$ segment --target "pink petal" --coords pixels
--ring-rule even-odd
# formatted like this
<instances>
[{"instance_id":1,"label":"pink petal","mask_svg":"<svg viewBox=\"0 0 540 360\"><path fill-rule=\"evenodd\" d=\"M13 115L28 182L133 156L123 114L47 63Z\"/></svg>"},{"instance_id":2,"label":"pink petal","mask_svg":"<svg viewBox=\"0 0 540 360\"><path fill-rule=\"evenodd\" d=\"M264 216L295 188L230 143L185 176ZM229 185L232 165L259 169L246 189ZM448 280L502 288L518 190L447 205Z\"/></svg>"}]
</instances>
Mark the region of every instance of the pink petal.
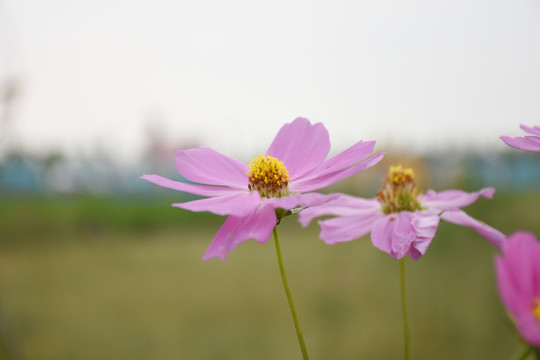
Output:
<instances>
[{"instance_id":1,"label":"pink petal","mask_svg":"<svg viewBox=\"0 0 540 360\"><path fill-rule=\"evenodd\" d=\"M247 174L248 170L247 165L237 160L233 159L207 147L201 147L195 149L183 150L177 151L175 161L178 172L187 179L194 182L213 185L223 185L237 188L246 189L249 182Z\"/></svg>"},{"instance_id":2,"label":"pink petal","mask_svg":"<svg viewBox=\"0 0 540 360\"><path fill-rule=\"evenodd\" d=\"M373 245L377 248L389 254L394 257L396 257L392 255L392 230L391 223L395 220L395 216L391 215L387 215L382 218L378 219L373 225L371 233L371 240Z\"/></svg>"},{"instance_id":3,"label":"pink petal","mask_svg":"<svg viewBox=\"0 0 540 360\"><path fill-rule=\"evenodd\" d=\"M532 265L533 267L532 271L533 277L533 284L532 295L536 298L540 299L540 261L533 261ZM530 255L532 259L540 259L540 246L537 240L536 243L535 247L530 250Z\"/></svg>"},{"instance_id":4,"label":"pink petal","mask_svg":"<svg viewBox=\"0 0 540 360\"><path fill-rule=\"evenodd\" d=\"M440 217L444 220L453 223L460 225L467 226L472 228L494 245L497 249L502 250L502 246L506 238L504 234L486 224L471 217L464 212L460 210L449 210L442 213Z\"/></svg>"},{"instance_id":5,"label":"pink petal","mask_svg":"<svg viewBox=\"0 0 540 360\"><path fill-rule=\"evenodd\" d=\"M408 252L409 256L415 261L425 254L435 235L439 224L439 216L422 213L415 213L412 223L413 228L416 235L415 240L411 244L411 246Z\"/></svg>"},{"instance_id":6,"label":"pink petal","mask_svg":"<svg viewBox=\"0 0 540 360\"><path fill-rule=\"evenodd\" d=\"M532 134L540 136L540 127L536 126L533 126L532 128L522 124L521 126L520 124L520 128L525 131Z\"/></svg>"},{"instance_id":7,"label":"pink petal","mask_svg":"<svg viewBox=\"0 0 540 360\"><path fill-rule=\"evenodd\" d=\"M540 141L538 138L529 136L525 137L518 137L514 138L507 136L501 136L500 138L508 145L515 148L522 150L529 151L540 152Z\"/></svg>"},{"instance_id":8,"label":"pink petal","mask_svg":"<svg viewBox=\"0 0 540 360\"><path fill-rule=\"evenodd\" d=\"M393 251L397 258L400 259L406 255L410 250L413 243L416 239L416 235L415 230L412 225L415 218L415 214L407 211L403 211L398 214L394 223L393 233L392 237Z\"/></svg>"},{"instance_id":9,"label":"pink petal","mask_svg":"<svg viewBox=\"0 0 540 360\"><path fill-rule=\"evenodd\" d=\"M503 245L504 260L507 265L512 271L512 279L517 291L529 299L540 295L538 291L540 276L540 260L540 242L539 244L533 234L524 232L516 232L507 238Z\"/></svg>"},{"instance_id":10,"label":"pink petal","mask_svg":"<svg viewBox=\"0 0 540 360\"><path fill-rule=\"evenodd\" d=\"M207 260L211 258L218 257L223 261L225 261L227 254L233 250L238 245L250 239L254 239L261 243L265 243L269 238L276 223L275 211L270 207L262 207L245 217L228 216L224 223L214 238L208 249L203 256L203 260Z\"/></svg>"},{"instance_id":11,"label":"pink petal","mask_svg":"<svg viewBox=\"0 0 540 360\"><path fill-rule=\"evenodd\" d=\"M538 136L526 136L521 139L523 139L530 143L531 145L540 146L540 137Z\"/></svg>"},{"instance_id":12,"label":"pink petal","mask_svg":"<svg viewBox=\"0 0 540 360\"><path fill-rule=\"evenodd\" d=\"M284 125L278 133L269 148L266 154L274 157L283 162L289 173L291 181L319 166L326 158L330 149L330 144L328 132L321 122L313 125L306 118L297 118L292 123Z\"/></svg>"},{"instance_id":13,"label":"pink petal","mask_svg":"<svg viewBox=\"0 0 540 360\"><path fill-rule=\"evenodd\" d=\"M334 244L341 242L349 241L360 238L368 234L371 230L375 221L384 215L381 213L376 213L365 216L360 216L356 215L336 217L331 219L320 221L319 222L321 229L320 238L328 244Z\"/></svg>"},{"instance_id":14,"label":"pink petal","mask_svg":"<svg viewBox=\"0 0 540 360\"><path fill-rule=\"evenodd\" d=\"M535 346L540 347L540 326L539 322L532 313L532 309L527 313L522 313L516 318L517 326L519 332L522 336L525 341L530 344Z\"/></svg>"},{"instance_id":15,"label":"pink petal","mask_svg":"<svg viewBox=\"0 0 540 360\"><path fill-rule=\"evenodd\" d=\"M304 181L315 178L337 171L350 167L358 163L372 153L375 145L375 141L367 141L369 142L360 141L352 146L329 159L325 161L319 167L297 179L297 181Z\"/></svg>"},{"instance_id":16,"label":"pink petal","mask_svg":"<svg viewBox=\"0 0 540 360\"><path fill-rule=\"evenodd\" d=\"M388 215L383 218L376 221L373 226L371 234L371 238L373 245L381 250L386 252L393 257L399 259L403 258L410 249L411 244L415 239L415 234L412 223L414 217L413 213L407 211L403 211L397 214L392 214Z\"/></svg>"},{"instance_id":17,"label":"pink petal","mask_svg":"<svg viewBox=\"0 0 540 360\"><path fill-rule=\"evenodd\" d=\"M310 207L301 211L299 214L299 220L303 227L308 225L313 218L321 216L330 215L344 216L355 215L360 215L362 216L370 214L382 214L380 203L375 199L367 199L340 194L338 198L317 206Z\"/></svg>"},{"instance_id":18,"label":"pink petal","mask_svg":"<svg viewBox=\"0 0 540 360\"><path fill-rule=\"evenodd\" d=\"M451 209L455 209L469 205L475 202L479 197L492 198L495 191L494 188L485 188L477 192L469 193L459 190L447 190L437 193L430 189L426 194L419 196L419 200L429 209L436 209L440 211Z\"/></svg>"},{"instance_id":19,"label":"pink petal","mask_svg":"<svg viewBox=\"0 0 540 360\"><path fill-rule=\"evenodd\" d=\"M174 203L173 206L196 212L208 211L220 215L231 215L239 217L244 217L254 211L260 203L260 198L256 192L250 193L246 193L242 194L238 194L216 197L209 198L182 203Z\"/></svg>"},{"instance_id":20,"label":"pink petal","mask_svg":"<svg viewBox=\"0 0 540 360\"><path fill-rule=\"evenodd\" d=\"M531 306L531 298L523 295L516 281L518 277L514 273L511 265L507 262L505 258L498 256L495 260L496 264L497 282L499 293L504 304L512 316L516 317L521 313L529 311Z\"/></svg>"},{"instance_id":21,"label":"pink petal","mask_svg":"<svg viewBox=\"0 0 540 360\"><path fill-rule=\"evenodd\" d=\"M246 191L228 187L209 186L190 184L171 180L161 176L157 175L145 175L140 178L161 186L197 195L204 196L215 196L230 195L234 193L238 194L243 193Z\"/></svg>"},{"instance_id":22,"label":"pink petal","mask_svg":"<svg viewBox=\"0 0 540 360\"><path fill-rule=\"evenodd\" d=\"M533 304L540 294L537 292L540 285L540 267L538 259L540 259L540 244L532 233L520 232L516 232L507 239L503 246L503 256L499 256L495 259L496 263L498 289L502 300L509 312L516 321L518 329L523 338L529 343L535 345L540 345L540 325L535 317L533 313Z\"/></svg>"},{"instance_id":23,"label":"pink petal","mask_svg":"<svg viewBox=\"0 0 540 360\"><path fill-rule=\"evenodd\" d=\"M280 198L262 198L264 204L276 209L279 208L289 210L291 210L299 206L304 207L309 207L318 205L337 198L340 194L331 194L327 195L318 193L306 193L292 196L288 196Z\"/></svg>"},{"instance_id":24,"label":"pink petal","mask_svg":"<svg viewBox=\"0 0 540 360\"><path fill-rule=\"evenodd\" d=\"M330 173L304 181L299 178L297 182L289 181L289 190L295 192L305 192L317 190L323 188L347 177L351 176L376 164L383 158L385 153L380 152L351 167Z\"/></svg>"}]
</instances>

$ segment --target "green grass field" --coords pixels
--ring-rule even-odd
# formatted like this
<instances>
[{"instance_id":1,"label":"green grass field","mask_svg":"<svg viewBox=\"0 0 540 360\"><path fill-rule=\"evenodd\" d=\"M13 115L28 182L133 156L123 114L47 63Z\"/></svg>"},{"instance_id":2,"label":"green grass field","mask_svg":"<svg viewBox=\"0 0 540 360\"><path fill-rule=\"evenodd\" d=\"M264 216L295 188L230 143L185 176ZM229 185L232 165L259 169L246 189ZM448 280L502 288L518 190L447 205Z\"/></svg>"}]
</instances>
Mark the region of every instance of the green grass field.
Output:
<instances>
[{"instance_id":1,"label":"green grass field","mask_svg":"<svg viewBox=\"0 0 540 360\"><path fill-rule=\"evenodd\" d=\"M223 219L209 214L195 214L169 207L170 198L128 200L88 198L19 199L3 198L0 202L0 334L3 348L0 352L7 359L300 359L300 353L281 282L272 241L264 245L249 241L236 249L223 264L220 260L202 261L201 257ZM279 229L286 267L311 359L402 359L403 342L399 287L399 262L373 247L369 238L332 246L325 245L318 237L318 229L315 225L303 230L293 217L284 220ZM443 223L426 256L417 261L407 260L408 299L411 328L412 359L512 359L523 348L507 318L496 289L493 260L497 252L490 244L470 229ZM497 194L494 200L480 200L465 211L507 233L523 228L540 234L540 194L507 195Z\"/></svg>"}]
</instances>

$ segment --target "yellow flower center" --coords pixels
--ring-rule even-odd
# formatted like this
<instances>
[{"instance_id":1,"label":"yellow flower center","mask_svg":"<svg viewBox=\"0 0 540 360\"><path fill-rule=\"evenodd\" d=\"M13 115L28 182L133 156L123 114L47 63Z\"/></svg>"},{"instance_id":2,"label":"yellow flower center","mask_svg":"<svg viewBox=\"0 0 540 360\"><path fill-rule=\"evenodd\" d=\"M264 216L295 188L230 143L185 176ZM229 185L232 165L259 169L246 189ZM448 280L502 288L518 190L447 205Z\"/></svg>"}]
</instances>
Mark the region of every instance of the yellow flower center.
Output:
<instances>
[{"instance_id":1,"label":"yellow flower center","mask_svg":"<svg viewBox=\"0 0 540 360\"><path fill-rule=\"evenodd\" d=\"M288 175L288 172L283 163L276 158L267 155L265 156L261 154L256 157L249 163L248 167L249 169L247 173L249 178L249 183L248 187L250 191L257 190L261 197L280 197L288 195L288 183L290 179Z\"/></svg>"},{"instance_id":2,"label":"yellow flower center","mask_svg":"<svg viewBox=\"0 0 540 360\"><path fill-rule=\"evenodd\" d=\"M411 168L404 168L400 165L396 166L391 166L388 174L385 178L383 187L377 194L377 200L381 203L383 211L386 214L395 213L403 211L412 211L410 212L423 209L417 198L417 193L414 172Z\"/></svg>"},{"instance_id":3,"label":"yellow flower center","mask_svg":"<svg viewBox=\"0 0 540 360\"><path fill-rule=\"evenodd\" d=\"M535 298L533 302L533 313L537 320L540 327L540 298Z\"/></svg>"}]
</instances>

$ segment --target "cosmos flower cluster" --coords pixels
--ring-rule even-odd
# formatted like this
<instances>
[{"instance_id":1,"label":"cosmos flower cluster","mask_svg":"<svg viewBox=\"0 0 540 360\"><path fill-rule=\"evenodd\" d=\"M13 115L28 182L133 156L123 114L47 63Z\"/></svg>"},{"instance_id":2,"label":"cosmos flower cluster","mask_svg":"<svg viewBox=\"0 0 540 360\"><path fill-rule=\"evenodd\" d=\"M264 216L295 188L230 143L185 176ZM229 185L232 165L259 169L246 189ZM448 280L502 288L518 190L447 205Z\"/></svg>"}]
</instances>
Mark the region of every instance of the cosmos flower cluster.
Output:
<instances>
[{"instance_id":1,"label":"cosmos flower cluster","mask_svg":"<svg viewBox=\"0 0 540 360\"><path fill-rule=\"evenodd\" d=\"M317 217L332 216L319 221L321 239L329 245L361 238L369 234L375 247L398 259L408 256L415 261L425 255L436 233L441 220L471 228L491 243L502 254L496 257L497 282L501 297L522 338L532 346L540 347L540 244L532 233L518 232L509 237L487 224L471 217L461 209L482 197L492 199L495 190L489 187L470 193L459 190L428 191L422 192L417 189L414 170L400 165L391 167L378 193L373 198L362 198L344 194L322 194L314 192L377 164L384 156L383 152L373 153L375 141L360 141L329 159L330 144L328 131L321 123L311 124L306 118L299 118L281 128L265 153L257 155L247 164L229 157L207 147L177 151L175 161L178 172L192 183L175 181L156 175L142 175L143 179L161 186L201 196L206 198L172 205L190 211L207 211L227 217L203 256L205 260L216 257L222 260L238 245L250 239L265 243L283 217L298 213L300 223L305 226ZM505 135L500 138L508 145L522 150L540 152L540 127L528 127L523 124L520 128L533 135L513 138Z\"/></svg>"}]
</instances>

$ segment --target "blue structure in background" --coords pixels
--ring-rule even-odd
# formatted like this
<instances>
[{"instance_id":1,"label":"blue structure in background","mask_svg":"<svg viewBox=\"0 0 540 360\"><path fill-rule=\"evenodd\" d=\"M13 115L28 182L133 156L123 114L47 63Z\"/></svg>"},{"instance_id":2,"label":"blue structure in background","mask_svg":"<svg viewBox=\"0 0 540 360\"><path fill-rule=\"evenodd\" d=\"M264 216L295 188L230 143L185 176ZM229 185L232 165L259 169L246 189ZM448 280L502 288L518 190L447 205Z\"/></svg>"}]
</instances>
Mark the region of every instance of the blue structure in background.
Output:
<instances>
[{"instance_id":1,"label":"blue structure in background","mask_svg":"<svg viewBox=\"0 0 540 360\"><path fill-rule=\"evenodd\" d=\"M157 173L177 181L190 182L177 173L174 168L153 168L153 162L149 162L143 166L122 166L106 160L86 159L57 159L51 162L28 157L14 156L0 164L0 196L13 195L79 194L91 194L109 196L129 196L138 195L143 196L168 191L140 179L142 173ZM516 151L499 154L437 154L421 157L419 161L425 163L431 175L431 185L433 189L460 188L471 192L485 186L494 186L498 191L515 192L540 191L540 154ZM177 196L182 197L181 191Z\"/></svg>"},{"instance_id":2,"label":"blue structure in background","mask_svg":"<svg viewBox=\"0 0 540 360\"><path fill-rule=\"evenodd\" d=\"M36 162L23 158L15 158L3 164L0 164L0 193L13 192L17 193L34 194L42 193L45 189L45 185L43 179L44 170L42 165Z\"/></svg>"},{"instance_id":3,"label":"blue structure in background","mask_svg":"<svg viewBox=\"0 0 540 360\"><path fill-rule=\"evenodd\" d=\"M469 174L471 183L481 186L493 186L499 190L511 191L515 192L540 190L540 156L533 153L523 153L521 154L510 154L487 156L474 158L467 172Z\"/></svg>"}]
</instances>

